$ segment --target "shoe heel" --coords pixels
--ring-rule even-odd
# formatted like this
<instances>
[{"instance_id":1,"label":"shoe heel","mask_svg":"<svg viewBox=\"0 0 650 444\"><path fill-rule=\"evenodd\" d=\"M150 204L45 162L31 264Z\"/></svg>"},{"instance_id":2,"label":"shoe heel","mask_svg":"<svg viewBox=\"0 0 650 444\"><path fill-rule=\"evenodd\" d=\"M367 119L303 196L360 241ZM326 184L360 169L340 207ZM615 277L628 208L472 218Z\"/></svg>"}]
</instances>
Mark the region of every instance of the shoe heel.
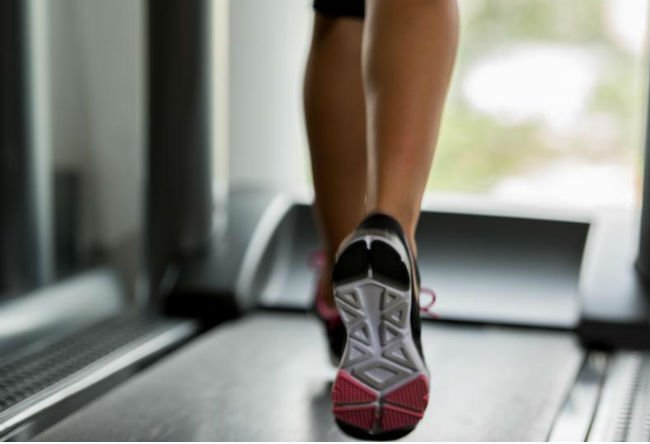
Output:
<instances>
[{"instance_id":1,"label":"shoe heel","mask_svg":"<svg viewBox=\"0 0 650 444\"><path fill-rule=\"evenodd\" d=\"M422 375L387 393L382 395L366 386L344 370L339 370L332 391L333 413L338 422L357 428L359 432L377 435L399 431L407 433L412 430L423 417L428 403L429 387L427 376Z\"/></svg>"},{"instance_id":2,"label":"shoe heel","mask_svg":"<svg viewBox=\"0 0 650 444\"><path fill-rule=\"evenodd\" d=\"M396 249L386 242L371 235L351 243L341 254L334 268L333 278L335 302L346 328L346 346L332 392L333 413L338 423L373 438L393 432L408 433L422 418L428 402L429 385L426 367L414 343L409 318L412 301L410 272Z\"/></svg>"}]
</instances>

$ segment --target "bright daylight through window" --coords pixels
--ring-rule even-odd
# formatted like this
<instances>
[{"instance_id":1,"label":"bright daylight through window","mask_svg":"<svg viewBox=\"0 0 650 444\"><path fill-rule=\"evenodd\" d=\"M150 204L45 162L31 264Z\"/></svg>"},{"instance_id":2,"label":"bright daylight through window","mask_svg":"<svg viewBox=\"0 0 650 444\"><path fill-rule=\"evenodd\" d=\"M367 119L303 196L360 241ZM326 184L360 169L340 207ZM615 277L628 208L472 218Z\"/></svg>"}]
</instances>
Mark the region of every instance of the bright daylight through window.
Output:
<instances>
[{"instance_id":1,"label":"bright daylight through window","mask_svg":"<svg viewBox=\"0 0 650 444\"><path fill-rule=\"evenodd\" d=\"M486 194L503 201L540 204L548 206L601 208L637 206L640 198L641 166L641 148L644 138L648 65L647 26L648 6L647 0L530 0L523 2L508 0L466 0L460 2L462 31L458 60L448 100L437 153L428 189L437 192Z\"/></svg>"}]
</instances>

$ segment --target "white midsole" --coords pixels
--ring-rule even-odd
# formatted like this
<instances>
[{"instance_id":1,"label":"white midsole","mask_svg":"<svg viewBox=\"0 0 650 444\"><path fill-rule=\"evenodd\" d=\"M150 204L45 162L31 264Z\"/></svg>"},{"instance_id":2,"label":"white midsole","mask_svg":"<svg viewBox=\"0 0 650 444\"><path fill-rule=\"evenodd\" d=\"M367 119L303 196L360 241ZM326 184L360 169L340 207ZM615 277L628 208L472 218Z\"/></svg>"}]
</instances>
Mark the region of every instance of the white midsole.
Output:
<instances>
[{"instance_id":1,"label":"white midsole","mask_svg":"<svg viewBox=\"0 0 650 444\"><path fill-rule=\"evenodd\" d=\"M410 381L423 374L428 377L428 372L414 342L411 329L411 289L399 289L373 278L371 269L367 276L348 283L334 284L334 300L347 330L347 339L339 369L347 372L357 380L377 392L381 403L381 396ZM364 240L369 249L373 241L380 241L391 246L399 253L411 276L411 267L408 254L400 240L396 237L365 230L347 241L345 246Z\"/></svg>"}]
</instances>

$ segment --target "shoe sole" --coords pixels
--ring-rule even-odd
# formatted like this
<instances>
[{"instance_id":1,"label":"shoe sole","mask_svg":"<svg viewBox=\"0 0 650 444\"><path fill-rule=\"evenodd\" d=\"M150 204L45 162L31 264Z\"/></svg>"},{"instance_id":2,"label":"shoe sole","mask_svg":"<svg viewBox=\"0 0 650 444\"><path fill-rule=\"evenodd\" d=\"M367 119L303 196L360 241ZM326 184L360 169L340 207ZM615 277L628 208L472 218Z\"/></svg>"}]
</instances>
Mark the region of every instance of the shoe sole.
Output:
<instances>
[{"instance_id":1,"label":"shoe sole","mask_svg":"<svg viewBox=\"0 0 650 444\"><path fill-rule=\"evenodd\" d=\"M408 254L399 240L388 238L384 235L360 234L349 242L337 260L333 274L333 287L335 302L346 329L346 345L332 391L333 412L337 421L347 431L360 432L370 438L378 439L401 431L405 434L412 430L422 417L428 403L429 383L428 371L417 349L412 336L410 315L412 302Z\"/></svg>"}]
</instances>

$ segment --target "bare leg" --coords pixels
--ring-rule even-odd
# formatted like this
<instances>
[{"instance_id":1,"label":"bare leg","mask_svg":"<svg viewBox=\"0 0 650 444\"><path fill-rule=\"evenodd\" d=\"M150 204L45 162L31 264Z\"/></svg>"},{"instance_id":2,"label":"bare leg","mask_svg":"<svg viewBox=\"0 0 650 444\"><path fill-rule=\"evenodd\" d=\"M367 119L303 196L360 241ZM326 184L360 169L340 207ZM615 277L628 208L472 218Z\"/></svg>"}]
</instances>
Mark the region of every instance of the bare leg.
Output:
<instances>
[{"instance_id":1,"label":"bare leg","mask_svg":"<svg viewBox=\"0 0 650 444\"><path fill-rule=\"evenodd\" d=\"M332 19L316 14L311 48L306 71L304 90L304 101L307 131L309 141L315 193L314 209L319 223L328 259L325 272L327 277L336 250L343 239L355 228L365 215L366 175L366 131L365 108L361 69L361 48L363 21L351 18ZM331 299L330 279L323 279L324 290Z\"/></svg>"},{"instance_id":2,"label":"bare leg","mask_svg":"<svg viewBox=\"0 0 650 444\"><path fill-rule=\"evenodd\" d=\"M368 120L368 181L369 210L383 212L396 218L404 228L415 250L414 235L420 211L421 201L428 177L437 139L444 102L456 53L458 34L458 16L456 0L367 0L367 15L363 41L363 74Z\"/></svg>"}]
</instances>

